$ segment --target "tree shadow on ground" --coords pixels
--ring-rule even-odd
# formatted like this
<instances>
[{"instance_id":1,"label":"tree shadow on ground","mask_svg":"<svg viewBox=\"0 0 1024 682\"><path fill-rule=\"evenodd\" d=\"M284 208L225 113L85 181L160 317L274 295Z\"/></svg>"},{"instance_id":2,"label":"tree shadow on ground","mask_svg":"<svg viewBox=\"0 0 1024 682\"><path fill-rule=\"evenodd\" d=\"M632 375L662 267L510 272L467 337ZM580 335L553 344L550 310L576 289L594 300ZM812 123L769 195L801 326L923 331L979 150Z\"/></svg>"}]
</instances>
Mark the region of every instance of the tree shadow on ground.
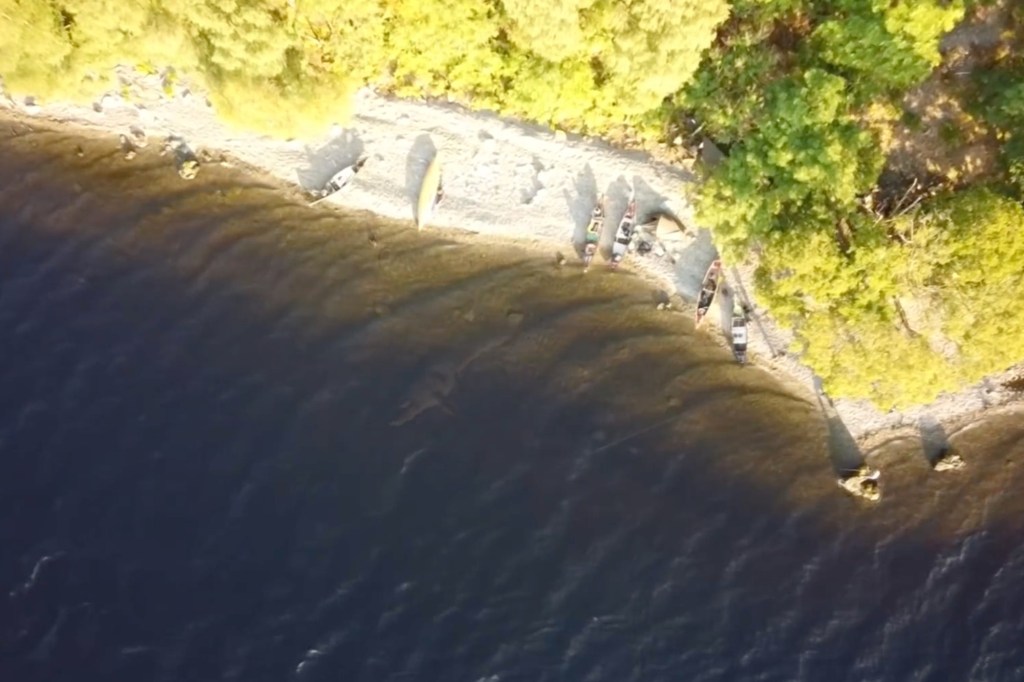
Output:
<instances>
[{"instance_id":1,"label":"tree shadow on ground","mask_svg":"<svg viewBox=\"0 0 1024 682\"><path fill-rule=\"evenodd\" d=\"M587 227L594 207L598 199L596 178L589 163L587 163L577 176L574 182L575 195L563 189L563 195L573 221L572 244L578 257L582 257Z\"/></svg>"},{"instance_id":2,"label":"tree shadow on ground","mask_svg":"<svg viewBox=\"0 0 1024 682\"><path fill-rule=\"evenodd\" d=\"M332 176L340 170L355 163L364 153L365 145L359 134L351 130L344 130L341 134L319 148L315 150L308 146L304 147L308 166L296 170L300 186L307 191L320 190Z\"/></svg>"},{"instance_id":3,"label":"tree shadow on ground","mask_svg":"<svg viewBox=\"0 0 1024 682\"><path fill-rule=\"evenodd\" d=\"M438 153L437 147L428 133L424 133L416 137L407 156L406 171L405 193L410 205L410 210L415 221L419 194L427 168Z\"/></svg>"},{"instance_id":4,"label":"tree shadow on ground","mask_svg":"<svg viewBox=\"0 0 1024 682\"><path fill-rule=\"evenodd\" d=\"M717 251L712 242L710 232L706 229L700 229L695 237L679 254L675 262L676 282L679 293L690 300L695 301L700 290L702 281L708 267L718 256Z\"/></svg>"},{"instance_id":5,"label":"tree shadow on ground","mask_svg":"<svg viewBox=\"0 0 1024 682\"><path fill-rule=\"evenodd\" d=\"M635 196L637 204L637 224L641 225L649 221L651 215L671 212L667 205L668 197L653 189L640 175L634 175L632 185L635 191Z\"/></svg>"},{"instance_id":6,"label":"tree shadow on ground","mask_svg":"<svg viewBox=\"0 0 1024 682\"><path fill-rule=\"evenodd\" d=\"M628 203L631 186L624 176L619 176L616 180L609 184L606 190L605 223L600 243L600 252L605 259L610 261L612 254L612 248L619 225L625 213Z\"/></svg>"}]
</instances>

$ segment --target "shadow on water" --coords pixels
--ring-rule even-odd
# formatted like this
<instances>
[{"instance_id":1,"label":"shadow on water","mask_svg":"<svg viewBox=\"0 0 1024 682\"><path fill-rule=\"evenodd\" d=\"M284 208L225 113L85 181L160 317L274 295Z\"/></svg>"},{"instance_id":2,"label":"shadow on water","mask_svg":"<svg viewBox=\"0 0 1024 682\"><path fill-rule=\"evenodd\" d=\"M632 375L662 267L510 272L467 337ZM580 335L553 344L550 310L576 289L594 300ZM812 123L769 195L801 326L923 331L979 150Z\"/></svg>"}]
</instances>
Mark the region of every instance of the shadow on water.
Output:
<instances>
[{"instance_id":1,"label":"shadow on water","mask_svg":"<svg viewBox=\"0 0 1024 682\"><path fill-rule=\"evenodd\" d=\"M1024 601L999 570L1020 558L1016 528L940 538L891 525L838 495L822 462L826 430L816 406L786 393L766 372L734 365L727 351L693 336L683 317L656 311L634 277L587 278L479 244L433 247L435 236L376 221L377 246L365 239L366 218L310 221L315 212L255 189L226 199L203 188L238 176L208 168L184 191L172 169L82 174L66 156L67 135L41 132L4 145L0 192L0 367L0 679L478 680L863 679L912 677L924 664L963 677L983 655L992 678L1012 669L991 651L1013 651L987 635ZM975 601L935 607L924 585L950 594L950 560L971 576L963 591ZM167 186L177 193L147 217L119 197ZM217 217L233 200L258 202L251 191L266 199L268 211L226 221ZM374 263L381 247L406 254L360 271L334 261ZM961 645L956 652L920 644L950 632ZM76 182L91 199L55 218L47 211L76 200ZM419 400L428 406L404 422L396 411ZM1018 467L1004 469L1009 482L1021 482ZM179 205L196 219L175 221ZM483 275L502 267L495 287Z\"/></svg>"},{"instance_id":2,"label":"shadow on water","mask_svg":"<svg viewBox=\"0 0 1024 682\"><path fill-rule=\"evenodd\" d=\"M830 398L824 393L822 380L815 375L814 383L818 404L826 422L828 437L828 451L833 468L838 477L842 477L856 472L865 462L865 457L859 445L836 410Z\"/></svg>"},{"instance_id":3,"label":"shadow on water","mask_svg":"<svg viewBox=\"0 0 1024 682\"><path fill-rule=\"evenodd\" d=\"M922 454L930 466L934 466L950 449L950 439L943 426L933 417L927 415L919 420L918 425L921 440Z\"/></svg>"}]
</instances>

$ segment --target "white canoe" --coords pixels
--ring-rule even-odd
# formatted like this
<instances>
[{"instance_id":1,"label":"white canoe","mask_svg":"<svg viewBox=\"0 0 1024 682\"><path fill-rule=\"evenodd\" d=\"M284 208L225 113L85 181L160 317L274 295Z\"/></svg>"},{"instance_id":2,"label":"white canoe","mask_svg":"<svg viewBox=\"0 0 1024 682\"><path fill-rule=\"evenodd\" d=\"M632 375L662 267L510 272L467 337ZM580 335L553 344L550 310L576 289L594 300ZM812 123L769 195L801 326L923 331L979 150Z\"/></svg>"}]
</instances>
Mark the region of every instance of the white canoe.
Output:
<instances>
[{"instance_id":1,"label":"white canoe","mask_svg":"<svg viewBox=\"0 0 1024 682\"><path fill-rule=\"evenodd\" d=\"M441 164L439 159L440 155L436 153L428 166L424 176L419 195L416 216L417 229L422 229L431 218L436 204L438 190L441 182Z\"/></svg>"}]
</instances>

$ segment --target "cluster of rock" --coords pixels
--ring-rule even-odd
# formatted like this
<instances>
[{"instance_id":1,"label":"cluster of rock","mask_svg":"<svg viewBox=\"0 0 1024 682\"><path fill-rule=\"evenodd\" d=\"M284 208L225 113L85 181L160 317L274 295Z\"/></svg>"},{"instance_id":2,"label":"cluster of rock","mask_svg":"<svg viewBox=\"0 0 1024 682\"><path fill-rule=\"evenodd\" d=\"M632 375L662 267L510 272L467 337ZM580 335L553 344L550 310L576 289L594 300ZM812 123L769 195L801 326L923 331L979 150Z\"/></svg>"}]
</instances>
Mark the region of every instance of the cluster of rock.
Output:
<instances>
[{"instance_id":1,"label":"cluster of rock","mask_svg":"<svg viewBox=\"0 0 1024 682\"><path fill-rule=\"evenodd\" d=\"M178 175L183 179L188 180L195 178L199 171L200 165L199 161L195 154L182 139L174 136L168 136L159 155L173 154ZM139 128L131 127L131 135L119 134L120 147L125 161L131 161L136 158L138 150L148 146L148 141L145 132ZM81 150L79 146L76 151Z\"/></svg>"},{"instance_id":2,"label":"cluster of rock","mask_svg":"<svg viewBox=\"0 0 1024 682\"><path fill-rule=\"evenodd\" d=\"M880 484L880 471L872 468L863 463L859 468L850 472L838 479L838 485L852 495L872 502L880 500L881 495ZM940 451L932 463L933 470L937 472L958 471L966 468L966 463L960 454L951 447L947 447Z\"/></svg>"},{"instance_id":3,"label":"cluster of rock","mask_svg":"<svg viewBox=\"0 0 1024 682\"><path fill-rule=\"evenodd\" d=\"M960 470L964 468L966 464L962 457L956 451L951 448L945 448L939 454L933 464L933 470L939 472Z\"/></svg>"},{"instance_id":4,"label":"cluster of rock","mask_svg":"<svg viewBox=\"0 0 1024 682\"><path fill-rule=\"evenodd\" d=\"M865 464L852 472L838 479L838 485L852 495L871 501L878 501L881 496L879 484L880 470L872 469Z\"/></svg>"}]
</instances>

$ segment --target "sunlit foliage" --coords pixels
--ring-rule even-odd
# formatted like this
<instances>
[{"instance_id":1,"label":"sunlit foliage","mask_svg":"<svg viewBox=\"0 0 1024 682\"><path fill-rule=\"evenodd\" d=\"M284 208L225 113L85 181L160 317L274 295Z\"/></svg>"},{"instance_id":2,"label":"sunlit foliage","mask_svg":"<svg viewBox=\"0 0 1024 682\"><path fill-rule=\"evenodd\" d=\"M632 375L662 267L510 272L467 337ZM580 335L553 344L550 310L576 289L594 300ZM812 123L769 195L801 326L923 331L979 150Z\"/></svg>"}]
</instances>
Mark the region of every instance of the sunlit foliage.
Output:
<instances>
[{"instance_id":1,"label":"sunlit foliage","mask_svg":"<svg viewBox=\"0 0 1024 682\"><path fill-rule=\"evenodd\" d=\"M848 74L859 90L869 95L886 90L905 89L924 79L941 60L938 48L939 39L963 17L964 10L963 1L925 0L892 3L887 0L844 0L838 4L842 10L833 18L819 24L813 35L818 53L824 61Z\"/></svg>"},{"instance_id":2,"label":"sunlit foliage","mask_svg":"<svg viewBox=\"0 0 1024 682\"><path fill-rule=\"evenodd\" d=\"M840 211L852 209L858 190L870 185L880 169L882 160L874 140L852 120L843 79L818 70L809 70L800 77L782 80L768 87L758 118L760 125L734 146L730 155L701 189L700 216L725 246L737 249L778 230L823 231L830 232Z\"/></svg>"},{"instance_id":3,"label":"sunlit foliage","mask_svg":"<svg viewBox=\"0 0 1024 682\"><path fill-rule=\"evenodd\" d=\"M96 97L112 87L111 71L118 64L156 70L169 67L206 87L217 109L237 124L285 136L310 131L344 115L344 102L358 88L367 84L408 97L440 97L590 132L651 121L665 100L690 80L728 11L727 0L563 0L549 3L536 0L367 0L363 2L315 0L0 0L0 73L10 89L40 96Z\"/></svg>"},{"instance_id":4,"label":"sunlit foliage","mask_svg":"<svg viewBox=\"0 0 1024 682\"><path fill-rule=\"evenodd\" d=\"M774 235L759 272L758 288L775 314L795 326L804 360L823 378L830 393L866 397L887 408L929 401L940 393L1005 369L1020 359L1019 336L1024 324L1024 313L1017 304L1024 294L1024 207L983 188L944 196L923 209L887 223L863 215L852 218L852 247L844 253L836 240L823 232L802 236L791 232Z\"/></svg>"},{"instance_id":5,"label":"sunlit foliage","mask_svg":"<svg viewBox=\"0 0 1024 682\"><path fill-rule=\"evenodd\" d=\"M32 91L44 96L59 90L61 85L59 76L71 51L71 47L63 17L55 6L46 2L23 3L19 0L0 0L0 72L10 88Z\"/></svg>"},{"instance_id":6,"label":"sunlit foliage","mask_svg":"<svg viewBox=\"0 0 1024 682\"><path fill-rule=\"evenodd\" d=\"M401 97L440 98L590 134L629 130L634 138L659 137L685 119L726 151L725 161L709 171L698 198L698 214L727 258L742 259L753 249L761 256L757 290L776 316L795 325L803 358L823 377L832 394L866 396L885 406L924 401L1020 358L1023 245L1022 206L990 190L972 190L925 202L912 212L890 217L870 213L861 200L876 188L905 95L940 65L939 40L964 16L966 0L369 0L0 0L0 75L9 91L41 97L93 98L123 87L113 80L114 66L132 66L147 73L172 73L206 89L219 115L238 126L282 136L316 135L347 114L354 91L366 85ZM975 80L974 112L1000 143L1005 174L997 191L1024 199L1024 66L1018 51L1008 50Z\"/></svg>"}]
</instances>

